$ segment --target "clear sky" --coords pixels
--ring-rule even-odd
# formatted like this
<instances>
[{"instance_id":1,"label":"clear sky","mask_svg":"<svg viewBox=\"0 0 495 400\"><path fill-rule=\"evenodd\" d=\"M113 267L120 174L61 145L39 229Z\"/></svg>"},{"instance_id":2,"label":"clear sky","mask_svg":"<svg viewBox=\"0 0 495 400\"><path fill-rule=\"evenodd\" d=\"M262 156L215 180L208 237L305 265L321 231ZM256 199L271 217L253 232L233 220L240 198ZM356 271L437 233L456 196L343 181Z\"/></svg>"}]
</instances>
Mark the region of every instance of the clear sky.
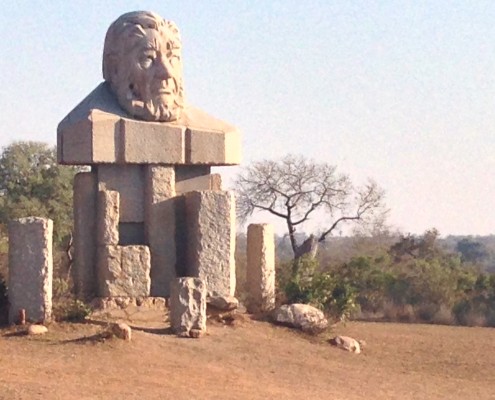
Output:
<instances>
[{"instance_id":1,"label":"clear sky","mask_svg":"<svg viewBox=\"0 0 495 400\"><path fill-rule=\"evenodd\" d=\"M68 0L18 1L3 4L0 16L0 72L2 87L0 98L0 147L16 140L37 140L55 144L57 123L101 81L101 55L106 28L122 13L137 10L150 10L178 23L182 37L186 96L189 102L239 127L243 133L244 163L294 153L334 164L358 183L371 176L385 189L390 213L389 223L405 232L420 233L435 226L442 234L495 234L495 2L479 0L453 1L321 0L180 1Z\"/></svg>"}]
</instances>

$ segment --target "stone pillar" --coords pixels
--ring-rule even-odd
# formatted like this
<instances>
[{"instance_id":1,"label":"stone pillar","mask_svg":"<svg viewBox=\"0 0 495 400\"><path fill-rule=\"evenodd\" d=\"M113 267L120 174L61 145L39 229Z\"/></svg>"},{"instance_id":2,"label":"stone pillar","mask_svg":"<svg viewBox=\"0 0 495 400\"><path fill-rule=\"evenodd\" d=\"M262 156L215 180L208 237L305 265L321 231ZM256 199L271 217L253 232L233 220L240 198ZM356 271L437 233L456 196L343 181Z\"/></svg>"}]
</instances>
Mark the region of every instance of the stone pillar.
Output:
<instances>
[{"instance_id":1,"label":"stone pillar","mask_svg":"<svg viewBox=\"0 0 495 400\"><path fill-rule=\"evenodd\" d=\"M52 248L53 222L49 219L32 217L14 220L9 223L9 272L8 295L10 305L9 312L9 323L15 323L21 309L25 309L27 321L35 322L45 322L50 320L52 311L52 281L53 265Z\"/></svg>"},{"instance_id":2,"label":"stone pillar","mask_svg":"<svg viewBox=\"0 0 495 400\"><path fill-rule=\"evenodd\" d=\"M275 260L274 237L274 230L272 225L268 224L250 224L248 228L247 239L247 283L248 295L247 310L252 313L264 312L269 311L275 307Z\"/></svg>"},{"instance_id":3,"label":"stone pillar","mask_svg":"<svg viewBox=\"0 0 495 400\"><path fill-rule=\"evenodd\" d=\"M97 215L96 232L97 246L114 245L119 245L119 214L120 196L118 191L100 190L97 195Z\"/></svg>"},{"instance_id":4,"label":"stone pillar","mask_svg":"<svg viewBox=\"0 0 495 400\"><path fill-rule=\"evenodd\" d=\"M184 194L185 201L187 232L187 252L186 256L188 276L198 277L205 280L210 295L233 296L235 291L235 236L236 232L235 225L235 203L233 193L229 191L195 191Z\"/></svg>"},{"instance_id":5,"label":"stone pillar","mask_svg":"<svg viewBox=\"0 0 495 400\"><path fill-rule=\"evenodd\" d=\"M176 278L171 285L170 304L170 314L171 326L175 333L181 336L198 337L206 331L206 286L204 280L197 278Z\"/></svg>"},{"instance_id":6,"label":"stone pillar","mask_svg":"<svg viewBox=\"0 0 495 400\"><path fill-rule=\"evenodd\" d=\"M74 254L73 277L76 295L79 298L86 301L90 301L96 294L96 287L95 264L96 258L95 227L96 217L97 177L96 173L90 172L82 172L75 175L73 188L74 190L73 202L74 212Z\"/></svg>"},{"instance_id":7,"label":"stone pillar","mask_svg":"<svg viewBox=\"0 0 495 400\"><path fill-rule=\"evenodd\" d=\"M175 206L175 174L174 167L170 166L146 165L145 170L145 236L146 242L149 246L151 255L151 296L166 297L170 296L170 286L173 280L176 276L176 241L175 237L176 233Z\"/></svg>"}]
</instances>

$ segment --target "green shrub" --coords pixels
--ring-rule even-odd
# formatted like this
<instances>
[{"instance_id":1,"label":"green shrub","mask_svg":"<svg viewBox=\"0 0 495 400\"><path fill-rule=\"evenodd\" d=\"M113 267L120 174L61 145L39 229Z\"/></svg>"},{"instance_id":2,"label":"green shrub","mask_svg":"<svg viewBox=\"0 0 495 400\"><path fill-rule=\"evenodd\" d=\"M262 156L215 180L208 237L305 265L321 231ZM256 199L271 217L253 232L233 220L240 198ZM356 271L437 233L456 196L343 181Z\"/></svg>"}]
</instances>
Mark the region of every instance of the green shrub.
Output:
<instances>
[{"instance_id":1,"label":"green shrub","mask_svg":"<svg viewBox=\"0 0 495 400\"><path fill-rule=\"evenodd\" d=\"M302 303L312 305L324 311L329 315L340 320L346 320L359 308L356 301L356 292L353 287L343 280L339 281L336 276L329 272L320 272L317 259L303 258L292 261L298 265L291 264L292 272L291 276L286 283L284 289L285 296L288 303Z\"/></svg>"},{"instance_id":2,"label":"green shrub","mask_svg":"<svg viewBox=\"0 0 495 400\"><path fill-rule=\"evenodd\" d=\"M53 315L55 320L60 321L78 322L82 321L91 314L92 310L87 304L75 298L71 290L70 280L62 278L55 278L53 281Z\"/></svg>"}]
</instances>

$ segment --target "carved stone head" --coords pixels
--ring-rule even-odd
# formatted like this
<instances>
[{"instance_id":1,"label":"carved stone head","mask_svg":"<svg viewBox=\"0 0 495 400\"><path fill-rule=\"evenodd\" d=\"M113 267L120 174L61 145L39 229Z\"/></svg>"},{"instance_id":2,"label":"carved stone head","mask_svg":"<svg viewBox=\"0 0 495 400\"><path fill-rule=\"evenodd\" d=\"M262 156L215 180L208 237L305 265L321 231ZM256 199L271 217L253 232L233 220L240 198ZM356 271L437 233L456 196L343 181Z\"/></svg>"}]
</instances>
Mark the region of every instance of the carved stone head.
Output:
<instances>
[{"instance_id":1,"label":"carved stone head","mask_svg":"<svg viewBox=\"0 0 495 400\"><path fill-rule=\"evenodd\" d=\"M157 121L166 122L178 119L184 106L184 100L182 78L181 43L179 31L174 23L163 19L155 13L142 11L138 11L124 14L111 24L107 32L104 46L103 59L103 77L110 85L121 107L133 117L149 121Z\"/></svg>"}]
</instances>

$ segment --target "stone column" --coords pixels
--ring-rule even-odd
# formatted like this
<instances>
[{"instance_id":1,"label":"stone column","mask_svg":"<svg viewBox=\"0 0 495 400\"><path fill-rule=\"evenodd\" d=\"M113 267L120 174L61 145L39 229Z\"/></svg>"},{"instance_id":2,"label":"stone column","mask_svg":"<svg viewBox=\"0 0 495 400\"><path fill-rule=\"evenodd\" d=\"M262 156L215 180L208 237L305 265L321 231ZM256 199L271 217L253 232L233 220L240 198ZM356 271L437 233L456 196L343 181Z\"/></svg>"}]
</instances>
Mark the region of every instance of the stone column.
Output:
<instances>
[{"instance_id":1,"label":"stone column","mask_svg":"<svg viewBox=\"0 0 495 400\"><path fill-rule=\"evenodd\" d=\"M180 336L199 337L206 329L206 286L204 280L197 278L176 278L171 285L170 304L170 314L171 326L175 333Z\"/></svg>"},{"instance_id":2,"label":"stone column","mask_svg":"<svg viewBox=\"0 0 495 400\"><path fill-rule=\"evenodd\" d=\"M205 280L209 295L233 296L235 291L235 203L233 193L229 191L195 191L184 194L185 201L187 232L187 274Z\"/></svg>"},{"instance_id":3,"label":"stone column","mask_svg":"<svg viewBox=\"0 0 495 400\"><path fill-rule=\"evenodd\" d=\"M119 219L120 197L119 192L108 190L100 190L97 195L97 210L96 237L98 246L115 245L119 245Z\"/></svg>"},{"instance_id":4,"label":"stone column","mask_svg":"<svg viewBox=\"0 0 495 400\"><path fill-rule=\"evenodd\" d=\"M248 295L247 308L249 312L254 313L270 311L275 305L275 260L274 237L274 230L272 225L268 224L250 224L248 228L247 239L247 283Z\"/></svg>"},{"instance_id":5,"label":"stone column","mask_svg":"<svg viewBox=\"0 0 495 400\"><path fill-rule=\"evenodd\" d=\"M97 177L96 173L90 172L82 172L75 175L73 188L74 188L73 204L74 210L74 254L73 277L77 297L86 301L90 301L96 294L96 281L95 272L96 250L95 235L97 184Z\"/></svg>"},{"instance_id":6,"label":"stone column","mask_svg":"<svg viewBox=\"0 0 495 400\"><path fill-rule=\"evenodd\" d=\"M9 314L9 323L16 322L20 310L24 309L26 313L26 320L34 322L45 322L50 320L52 311L52 281L53 265L52 248L53 222L49 219L32 217L14 220L9 223L9 272L8 295L10 305Z\"/></svg>"},{"instance_id":7,"label":"stone column","mask_svg":"<svg viewBox=\"0 0 495 400\"><path fill-rule=\"evenodd\" d=\"M146 242L149 246L151 255L151 296L166 297L170 296L170 286L176 275L176 245L175 193L175 172L173 166L146 165L145 170L145 236Z\"/></svg>"}]
</instances>

